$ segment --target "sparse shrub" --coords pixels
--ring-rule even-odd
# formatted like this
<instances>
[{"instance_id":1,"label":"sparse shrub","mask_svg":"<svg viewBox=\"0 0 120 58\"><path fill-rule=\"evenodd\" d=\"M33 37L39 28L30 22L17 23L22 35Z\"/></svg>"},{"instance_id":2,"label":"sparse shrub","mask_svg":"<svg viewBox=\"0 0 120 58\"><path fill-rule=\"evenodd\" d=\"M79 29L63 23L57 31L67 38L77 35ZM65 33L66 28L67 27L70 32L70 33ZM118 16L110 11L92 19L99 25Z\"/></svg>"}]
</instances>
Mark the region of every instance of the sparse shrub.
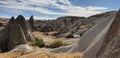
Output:
<instances>
[{"instance_id":1,"label":"sparse shrub","mask_svg":"<svg viewBox=\"0 0 120 58\"><path fill-rule=\"evenodd\" d=\"M44 41L42 41L44 40L38 37L35 37L35 41L31 44L34 46L44 47L45 45Z\"/></svg>"},{"instance_id":2,"label":"sparse shrub","mask_svg":"<svg viewBox=\"0 0 120 58\"><path fill-rule=\"evenodd\" d=\"M61 40L57 40L55 41L52 43L51 43L49 47L54 48L60 47L61 46L65 46L66 44Z\"/></svg>"},{"instance_id":3,"label":"sparse shrub","mask_svg":"<svg viewBox=\"0 0 120 58\"><path fill-rule=\"evenodd\" d=\"M43 34L47 36L48 34L49 36L48 32L43 32Z\"/></svg>"}]
</instances>

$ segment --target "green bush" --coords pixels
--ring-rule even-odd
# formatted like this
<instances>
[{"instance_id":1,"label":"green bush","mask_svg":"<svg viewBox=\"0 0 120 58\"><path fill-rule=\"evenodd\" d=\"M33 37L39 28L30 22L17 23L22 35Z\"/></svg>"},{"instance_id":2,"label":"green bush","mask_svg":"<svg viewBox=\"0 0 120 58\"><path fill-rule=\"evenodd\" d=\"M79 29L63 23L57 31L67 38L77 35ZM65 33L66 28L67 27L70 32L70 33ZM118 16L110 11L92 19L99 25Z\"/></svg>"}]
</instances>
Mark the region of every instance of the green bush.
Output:
<instances>
[{"instance_id":1,"label":"green bush","mask_svg":"<svg viewBox=\"0 0 120 58\"><path fill-rule=\"evenodd\" d=\"M31 44L34 46L44 47L45 45L44 41L42 41L44 40L39 38L39 37L34 38L37 39Z\"/></svg>"},{"instance_id":2,"label":"green bush","mask_svg":"<svg viewBox=\"0 0 120 58\"><path fill-rule=\"evenodd\" d=\"M61 40L57 40L55 41L52 43L51 43L49 47L54 48L60 47L61 46L65 46L66 44Z\"/></svg>"}]
</instances>

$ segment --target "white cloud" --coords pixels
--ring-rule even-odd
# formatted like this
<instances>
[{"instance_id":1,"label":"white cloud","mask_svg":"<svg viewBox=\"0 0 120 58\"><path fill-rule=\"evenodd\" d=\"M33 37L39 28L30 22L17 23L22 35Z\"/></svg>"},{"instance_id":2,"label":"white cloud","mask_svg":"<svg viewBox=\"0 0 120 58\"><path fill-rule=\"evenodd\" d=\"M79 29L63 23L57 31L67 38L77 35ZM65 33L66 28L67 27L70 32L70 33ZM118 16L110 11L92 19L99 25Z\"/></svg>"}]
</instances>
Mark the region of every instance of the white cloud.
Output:
<instances>
[{"instance_id":1,"label":"white cloud","mask_svg":"<svg viewBox=\"0 0 120 58\"><path fill-rule=\"evenodd\" d=\"M0 7L11 8L11 9L20 10L27 10L36 11L43 14L54 15L58 15L62 16L60 15L65 16L86 16L86 17L94 14L101 13L103 9L104 10L108 8L104 7L97 7L93 6L95 7L91 6L87 7L75 6L68 0L3 0L5 1L0 1ZM64 13L62 12L56 12L52 10L45 8L46 7L50 7L59 9L65 11ZM57 2L60 2L64 4L60 4ZM18 2L15 1L20 1ZM35 7L32 6L37 6Z\"/></svg>"},{"instance_id":2,"label":"white cloud","mask_svg":"<svg viewBox=\"0 0 120 58\"><path fill-rule=\"evenodd\" d=\"M90 6L88 7L87 8L87 9L92 11L99 10L103 10L108 8L102 7L96 7Z\"/></svg>"},{"instance_id":3,"label":"white cloud","mask_svg":"<svg viewBox=\"0 0 120 58\"><path fill-rule=\"evenodd\" d=\"M53 19L57 19L55 17L53 18L45 16L47 17L44 17L34 16L35 19L46 20Z\"/></svg>"},{"instance_id":4,"label":"white cloud","mask_svg":"<svg viewBox=\"0 0 120 58\"><path fill-rule=\"evenodd\" d=\"M67 5L73 5L67 0L58 0L58 1Z\"/></svg>"}]
</instances>

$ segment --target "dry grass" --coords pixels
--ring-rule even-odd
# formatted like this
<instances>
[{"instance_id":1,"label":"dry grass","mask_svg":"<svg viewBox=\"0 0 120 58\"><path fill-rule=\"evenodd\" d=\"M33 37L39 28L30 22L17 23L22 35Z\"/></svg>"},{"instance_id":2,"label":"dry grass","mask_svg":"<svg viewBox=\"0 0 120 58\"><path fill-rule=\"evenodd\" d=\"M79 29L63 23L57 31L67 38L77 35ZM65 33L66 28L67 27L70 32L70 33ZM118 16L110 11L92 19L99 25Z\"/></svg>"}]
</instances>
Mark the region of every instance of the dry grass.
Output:
<instances>
[{"instance_id":1,"label":"dry grass","mask_svg":"<svg viewBox=\"0 0 120 58\"><path fill-rule=\"evenodd\" d=\"M83 54L79 53L78 53L64 54L58 54L52 53L42 52L38 53L26 54L24 56L23 52L9 52L7 53L2 53L0 54L0 58L81 58L79 57Z\"/></svg>"},{"instance_id":2,"label":"dry grass","mask_svg":"<svg viewBox=\"0 0 120 58\"><path fill-rule=\"evenodd\" d=\"M39 50L40 49L36 46L33 46L32 49L34 50L26 52L22 51L16 51L12 52L0 53L0 58L14 58L24 55L28 54L33 53Z\"/></svg>"},{"instance_id":3,"label":"dry grass","mask_svg":"<svg viewBox=\"0 0 120 58\"><path fill-rule=\"evenodd\" d=\"M55 32L51 32L47 33L50 34L48 35L47 36L42 33L43 32L35 31L37 32L33 32L34 36L39 37L44 40L44 42L48 45L52 43L57 39L61 39L65 44L72 44L78 41L80 39L78 38L74 38L76 39L71 38L67 39L68 38L56 38L53 36L50 35L52 34Z\"/></svg>"},{"instance_id":4,"label":"dry grass","mask_svg":"<svg viewBox=\"0 0 120 58\"><path fill-rule=\"evenodd\" d=\"M5 53L0 53L0 58L15 58L22 55L23 52L9 52Z\"/></svg>"},{"instance_id":5,"label":"dry grass","mask_svg":"<svg viewBox=\"0 0 120 58\"><path fill-rule=\"evenodd\" d=\"M79 57L83 54L81 53L77 53L63 54L51 53L50 54L49 49L44 48L40 48L40 49L36 46L31 47L33 48L33 51L27 52L20 51L12 52L0 53L0 58L81 58Z\"/></svg>"},{"instance_id":6,"label":"dry grass","mask_svg":"<svg viewBox=\"0 0 120 58\"><path fill-rule=\"evenodd\" d=\"M80 58L81 54L82 53L77 53L65 54L61 54L49 53L44 52L35 54L27 55L20 57L17 58Z\"/></svg>"}]
</instances>

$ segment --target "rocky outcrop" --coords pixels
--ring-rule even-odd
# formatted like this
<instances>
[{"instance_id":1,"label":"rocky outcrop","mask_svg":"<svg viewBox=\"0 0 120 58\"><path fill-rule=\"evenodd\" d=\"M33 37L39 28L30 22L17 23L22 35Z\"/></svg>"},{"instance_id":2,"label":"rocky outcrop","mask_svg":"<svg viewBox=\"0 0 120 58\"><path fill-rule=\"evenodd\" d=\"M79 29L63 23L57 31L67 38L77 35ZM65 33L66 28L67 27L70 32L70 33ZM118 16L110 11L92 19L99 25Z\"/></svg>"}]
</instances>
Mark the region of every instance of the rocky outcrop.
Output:
<instances>
[{"instance_id":1,"label":"rocky outcrop","mask_svg":"<svg viewBox=\"0 0 120 58\"><path fill-rule=\"evenodd\" d=\"M82 18L78 17L79 18L71 17L64 17L58 18L60 21L60 18L62 22L59 28L57 33L58 33L57 37L68 37L66 38L72 37L76 37L73 35L78 35L76 36L80 37L87 31L92 27L100 22L104 19L106 19L106 17L110 16L111 13L114 13L112 12L105 12L107 13L97 14L99 15L94 15L90 17L86 18Z\"/></svg>"},{"instance_id":2,"label":"rocky outcrop","mask_svg":"<svg viewBox=\"0 0 120 58\"><path fill-rule=\"evenodd\" d=\"M108 12L95 15L85 18L85 17L70 16L59 17L55 20L39 20L35 21L35 29L42 32L46 32L57 31L54 35L53 33L54 36L59 37L68 37L66 38L73 37L77 37L75 36L76 34L78 38L79 36L80 37L87 31L92 27L94 26L103 20L107 18L106 17L110 16L111 14L112 13L116 11L110 11L112 12Z\"/></svg>"},{"instance_id":3,"label":"rocky outcrop","mask_svg":"<svg viewBox=\"0 0 120 58\"><path fill-rule=\"evenodd\" d=\"M26 42L34 41L35 40L32 34L31 35L31 31L30 31L28 26L26 22L24 17L21 15L19 15L16 19L13 17L10 19L6 27L2 29L2 31L0 33L0 38L1 42L0 40L0 46L1 52L3 52L8 51L12 49L18 45L28 43Z\"/></svg>"},{"instance_id":4,"label":"rocky outcrop","mask_svg":"<svg viewBox=\"0 0 120 58\"><path fill-rule=\"evenodd\" d=\"M120 10L119 10L116 15L114 19L113 17L113 21L109 22L108 26L105 27L104 30L100 31L102 32L98 34L102 34L98 36L95 36L97 37L96 40L93 41L86 50L82 58L120 58L120 43L119 45L120 39L120 30L119 32L120 28L120 22L119 24L120 20ZM104 36L101 36L102 35Z\"/></svg>"},{"instance_id":5,"label":"rocky outcrop","mask_svg":"<svg viewBox=\"0 0 120 58\"><path fill-rule=\"evenodd\" d=\"M1 28L0 26L0 52L4 52L8 51L7 47L8 43L8 35L7 37L8 33L8 30L5 28Z\"/></svg>"},{"instance_id":6,"label":"rocky outcrop","mask_svg":"<svg viewBox=\"0 0 120 58\"><path fill-rule=\"evenodd\" d=\"M67 32L69 30L67 29L71 29L69 27L77 21L77 20L85 18L83 17L70 16L67 16L63 17L59 17L55 20L39 20L35 21L35 27L36 29L41 31L42 32L56 31L57 31L58 34L62 34Z\"/></svg>"},{"instance_id":7,"label":"rocky outcrop","mask_svg":"<svg viewBox=\"0 0 120 58\"><path fill-rule=\"evenodd\" d=\"M8 48L7 46L8 50L10 50L14 48L14 47L20 44L25 44L26 40L26 38L23 30L21 26L17 21L16 23L16 19L15 21L12 17L9 23L8 21L8 40L9 38L8 43ZM22 19L21 18L21 20L22 20ZM23 22L23 24L24 24L24 23Z\"/></svg>"},{"instance_id":8,"label":"rocky outcrop","mask_svg":"<svg viewBox=\"0 0 120 58\"><path fill-rule=\"evenodd\" d=\"M120 22L119 24L120 20L120 10L119 10L111 26L108 31L104 40L103 41L102 45L96 55L96 58L120 58Z\"/></svg>"},{"instance_id":9,"label":"rocky outcrop","mask_svg":"<svg viewBox=\"0 0 120 58\"><path fill-rule=\"evenodd\" d=\"M8 47L9 50L20 44L25 44L27 40L28 41L34 41L34 37L32 36L30 32L31 32L28 27L24 17L21 15L19 15L16 19L16 20L12 17L8 23L8 33L9 37L7 38L9 38Z\"/></svg>"},{"instance_id":10,"label":"rocky outcrop","mask_svg":"<svg viewBox=\"0 0 120 58\"><path fill-rule=\"evenodd\" d=\"M28 21L28 26L30 27L31 31L34 31L35 30L34 23L34 19L32 15Z\"/></svg>"},{"instance_id":11,"label":"rocky outcrop","mask_svg":"<svg viewBox=\"0 0 120 58\"><path fill-rule=\"evenodd\" d=\"M78 42L71 46L71 47L66 53L81 52L85 52L84 54L86 57L86 54L88 58L94 58L95 56L96 51L97 51L100 46L100 45L102 42L102 37L103 39L107 31L111 25L112 21L113 22L115 15L116 17L116 12L110 12L112 13L108 13L110 14L108 15L104 18L100 19L103 21L101 21L97 24L91 28L83 34ZM62 48L61 50L61 48L57 49L58 50L60 50L56 52L59 53L60 52L60 54L62 50L63 51L65 49L67 49L67 46L66 48ZM56 50L52 50L52 52L56 51ZM89 48L93 47L92 48L92 49Z\"/></svg>"},{"instance_id":12,"label":"rocky outcrop","mask_svg":"<svg viewBox=\"0 0 120 58\"><path fill-rule=\"evenodd\" d=\"M78 21L82 19L84 19L84 17L78 17L70 16L66 16L64 17L60 17L56 19L60 22L59 27L57 31L58 34L63 34L68 32L72 30L70 29L73 29L71 26Z\"/></svg>"},{"instance_id":13,"label":"rocky outcrop","mask_svg":"<svg viewBox=\"0 0 120 58\"><path fill-rule=\"evenodd\" d=\"M30 41L34 41L34 38L31 34L30 28L28 26L26 22L24 17L21 15L20 15L15 19L17 20L15 20L18 25L20 25L25 35L26 39Z\"/></svg>"}]
</instances>

